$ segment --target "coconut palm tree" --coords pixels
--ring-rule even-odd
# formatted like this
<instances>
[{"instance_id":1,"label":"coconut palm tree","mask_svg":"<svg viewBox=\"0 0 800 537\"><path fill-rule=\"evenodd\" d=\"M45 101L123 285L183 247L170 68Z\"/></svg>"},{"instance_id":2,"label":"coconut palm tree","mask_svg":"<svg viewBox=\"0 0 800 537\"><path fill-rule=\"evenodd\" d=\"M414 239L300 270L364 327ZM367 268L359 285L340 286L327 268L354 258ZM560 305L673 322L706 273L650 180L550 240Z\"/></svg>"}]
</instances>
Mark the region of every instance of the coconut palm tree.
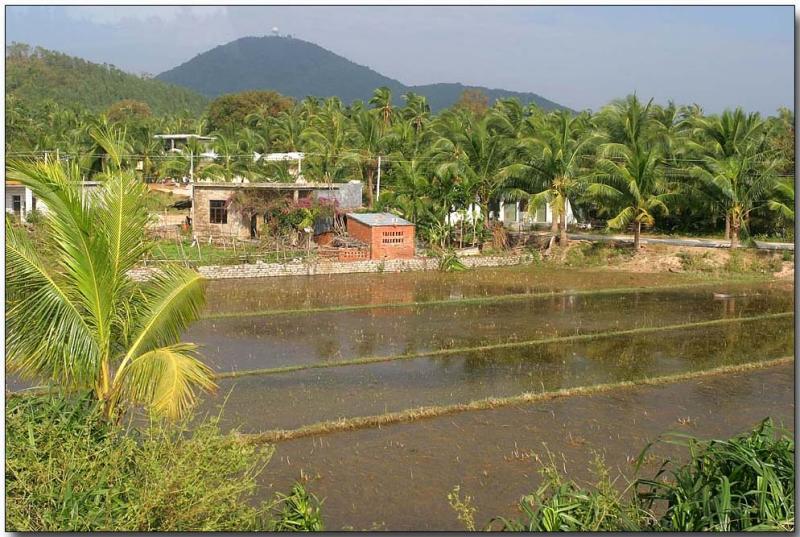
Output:
<instances>
[{"instance_id":1,"label":"coconut palm tree","mask_svg":"<svg viewBox=\"0 0 800 537\"><path fill-rule=\"evenodd\" d=\"M642 225L650 226L654 224L654 217L656 210L668 215L668 204L673 196L667 189L662 163L663 159L661 152L655 147L648 148L641 144L636 144L632 147L617 143L602 144L596 166L596 170L588 179L587 195L606 204L606 211L615 215L607 221L610 229L625 229L632 223L634 227L634 251L639 251Z\"/></svg>"},{"instance_id":2,"label":"coconut palm tree","mask_svg":"<svg viewBox=\"0 0 800 537\"><path fill-rule=\"evenodd\" d=\"M508 162L510 144L508 138L490 130L490 119L487 115L479 119L473 119L469 113L461 111L448 118L446 123L435 128L444 134L432 146L432 157L436 174L443 178L450 178L461 195L461 208L468 209L470 204L478 203L486 225L489 217L488 205L502 189L507 179L504 171Z\"/></svg>"},{"instance_id":3,"label":"coconut palm tree","mask_svg":"<svg viewBox=\"0 0 800 537\"><path fill-rule=\"evenodd\" d=\"M751 212L755 209L766 204L768 195L773 189L779 163L767 146L767 125L757 113L746 114L740 107L733 111L727 110L718 116L702 117L695 118L693 124L693 140L687 144L699 157L701 162L690 167L689 174L699 182L695 186L725 214L726 238L730 239L732 248L740 244L740 231L747 228L747 221Z\"/></svg>"},{"instance_id":4,"label":"coconut palm tree","mask_svg":"<svg viewBox=\"0 0 800 537\"><path fill-rule=\"evenodd\" d=\"M740 236L742 229L746 230L750 215L754 210L767 206L780 210L780 205L771 204L770 195L775 189L778 160L761 160L758 154L741 154L724 158L705 157L702 165L695 165L690 169L693 176L700 181L705 191L710 193L712 198L724 209L730 225L730 240L732 249L740 245Z\"/></svg>"},{"instance_id":5,"label":"coconut palm tree","mask_svg":"<svg viewBox=\"0 0 800 537\"><path fill-rule=\"evenodd\" d=\"M366 178L368 207L372 209L374 202L373 186L378 166L378 159L384 148L384 138L381 125L372 111L363 108L351 118L350 149L358 158L363 177Z\"/></svg>"},{"instance_id":6,"label":"coconut palm tree","mask_svg":"<svg viewBox=\"0 0 800 537\"><path fill-rule=\"evenodd\" d=\"M529 199L529 211L533 212L544 203L548 204L552 207L554 228L559 230L559 241L562 246L567 244L567 227L566 216L568 199L573 199L583 190L585 179L590 173L583 158L590 154L603 137L588 128L588 117L584 115L574 116L565 110L549 114L534 136L522 138L517 145L519 157L503 171L510 177L518 179L509 183L523 192L522 196Z\"/></svg>"},{"instance_id":7,"label":"coconut palm tree","mask_svg":"<svg viewBox=\"0 0 800 537\"><path fill-rule=\"evenodd\" d=\"M369 104L373 105L378 111L382 119L383 129L384 132L391 126L393 118L392 94L390 89L384 86L375 90L372 97L369 101Z\"/></svg>"},{"instance_id":8,"label":"coconut palm tree","mask_svg":"<svg viewBox=\"0 0 800 537\"><path fill-rule=\"evenodd\" d=\"M302 138L303 143L309 153L307 173L329 183L347 179L354 163L355 155L347 149L349 133L347 119L341 111L340 101L329 99L321 111L313 117L308 127L303 131Z\"/></svg>"},{"instance_id":9,"label":"coconut palm tree","mask_svg":"<svg viewBox=\"0 0 800 537\"><path fill-rule=\"evenodd\" d=\"M48 207L46 236L56 257L45 262L23 231L6 222L7 298L7 325L6 354L8 369L28 378L45 378L65 388L90 390L111 420L131 404L144 404L152 413L175 417L185 414L196 401L196 390L214 390L210 369L197 359L195 345L179 341L189 322L197 318L204 299L203 281L195 271L167 265L149 282L137 284L127 274L149 249L144 230L149 218L144 202L147 189L131 172L112 172L98 192L89 195L79 186L80 172L75 166L67 167L57 164L11 162L9 175L29 187Z\"/></svg>"}]
</instances>

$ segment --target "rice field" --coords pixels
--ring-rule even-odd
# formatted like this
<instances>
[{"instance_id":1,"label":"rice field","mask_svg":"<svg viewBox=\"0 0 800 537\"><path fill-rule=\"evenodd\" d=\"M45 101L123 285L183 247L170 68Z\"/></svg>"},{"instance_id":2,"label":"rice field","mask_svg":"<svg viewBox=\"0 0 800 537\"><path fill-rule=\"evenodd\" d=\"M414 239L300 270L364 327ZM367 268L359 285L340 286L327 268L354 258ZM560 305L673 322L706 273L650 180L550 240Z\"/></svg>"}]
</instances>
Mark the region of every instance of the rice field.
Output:
<instances>
[{"instance_id":1,"label":"rice field","mask_svg":"<svg viewBox=\"0 0 800 537\"><path fill-rule=\"evenodd\" d=\"M320 497L326 497L324 512L329 529L462 529L446 501L453 486L471 487L480 514L513 516L520 494L536 485L536 452L570 453L579 475L591 457L587 450L612 453L614 460L671 428L734 434L766 416L791 417L793 409L794 300L790 285L762 279L717 279L679 274L645 274L583 270L556 270L528 266L449 273L428 272L210 281L206 311L183 338L200 345L203 358L215 370L219 392L202 400L199 414L220 415L222 428L237 431L245 442L276 444L276 455L265 475L264 498L300 479ZM25 386L7 378L7 388ZM385 503L375 510L373 497ZM693 430L700 416L704 428ZM737 399L747 410L735 410Z\"/></svg>"}]
</instances>

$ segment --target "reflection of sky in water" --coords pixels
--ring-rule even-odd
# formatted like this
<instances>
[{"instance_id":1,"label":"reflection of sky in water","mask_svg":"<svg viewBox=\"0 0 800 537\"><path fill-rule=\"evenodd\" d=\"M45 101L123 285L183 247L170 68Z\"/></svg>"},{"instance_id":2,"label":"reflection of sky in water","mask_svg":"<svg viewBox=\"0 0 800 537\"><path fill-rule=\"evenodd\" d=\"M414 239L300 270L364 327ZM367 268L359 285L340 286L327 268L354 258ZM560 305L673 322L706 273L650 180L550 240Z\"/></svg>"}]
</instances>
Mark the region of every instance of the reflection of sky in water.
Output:
<instances>
[{"instance_id":1,"label":"reflection of sky in water","mask_svg":"<svg viewBox=\"0 0 800 537\"><path fill-rule=\"evenodd\" d=\"M210 281L208 287L208 313L261 310L294 309L348 305L404 303L417 301L444 300L514 294L521 294L602 288L648 287L708 281L701 277L685 274L640 274L623 272L579 270L567 270L527 266L476 269L458 273L442 273L437 271L384 274L344 274L340 275Z\"/></svg>"},{"instance_id":2,"label":"reflection of sky in water","mask_svg":"<svg viewBox=\"0 0 800 537\"><path fill-rule=\"evenodd\" d=\"M462 403L484 398L513 396L528 391L549 391L568 387L618 382L781 357L793 354L793 319L788 318L630 336L609 337L577 343L555 343L528 347L464 353L445 357L416 359L223 380L220 385L222 395L232 391L225 408L225 423L250 432L274 428L291 428L325 420L403 410L420 406ZM205 408L213 408L220 399L208 400Z\"/></svg>"},{"instance_id":3,"label":"reflection of sky in water","mask_svg":"<svg viewBox=\"0 0 800 537\"><path fill-rule=\"evenodd\" d=\"M706 288L625 294L558 296L475 305L445 305L395 308L375 308L363 310L201 320L194 324L185 336L185 340L201 344L206 360L220 371L256 369L376 356L389 356L450 348L461 348L572 335L694 322L725 318L791 311L793 298L790 293L759 289L758 294L726 300L714 300L711 290Z\"/></svg>"}]
</instances>

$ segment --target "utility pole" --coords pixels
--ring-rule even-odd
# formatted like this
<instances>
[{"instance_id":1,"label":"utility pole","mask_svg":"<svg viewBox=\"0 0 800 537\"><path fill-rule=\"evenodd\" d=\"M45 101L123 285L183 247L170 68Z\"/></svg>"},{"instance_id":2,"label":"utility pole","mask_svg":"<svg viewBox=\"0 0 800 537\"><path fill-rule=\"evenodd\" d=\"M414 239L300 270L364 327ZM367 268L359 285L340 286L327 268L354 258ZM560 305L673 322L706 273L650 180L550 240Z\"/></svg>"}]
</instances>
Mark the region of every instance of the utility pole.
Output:
<instances>
[{"instance_id":1,"label":"utility pole","mask_svg":"<svg viewBox=\"0 0 800 537\"><path fill-rule=\"evenodd\" d=\"M376 199L380 200L379 199L380 195L381 169L381 156L378 156L377 165L378 166L377 173L377 188Z\"/></svg>"},{"instance_id":2,"label":"utility pole","mask_svg":"<svg viewBox=\"0 0 800 537\"><path fill-rule=\"evenodd\" d=\"M193 152L191 148L190 149L190 183L193 183Z\"/></svg>"}]
</instances>

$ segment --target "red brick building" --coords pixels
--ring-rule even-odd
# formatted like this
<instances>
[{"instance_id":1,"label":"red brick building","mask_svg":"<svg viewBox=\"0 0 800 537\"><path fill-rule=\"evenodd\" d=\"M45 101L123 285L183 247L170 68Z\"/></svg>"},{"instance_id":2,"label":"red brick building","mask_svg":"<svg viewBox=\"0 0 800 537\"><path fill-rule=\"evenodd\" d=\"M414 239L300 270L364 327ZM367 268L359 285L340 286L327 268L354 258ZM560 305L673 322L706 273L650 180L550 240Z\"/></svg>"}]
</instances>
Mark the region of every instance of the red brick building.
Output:
<instances>
[{"instance_id":1,"label":"red brick building","mask_svg":"<svg viewBox=\"0 0 800 537\"><path fill-rule=\"evenodd\" d=\"M347 213L347 231L350 236L368 245L370 250L370 259L398 259L413 258L415 254L415 226L406 220L390 213Z\"/></svg>"}]
</instances>

